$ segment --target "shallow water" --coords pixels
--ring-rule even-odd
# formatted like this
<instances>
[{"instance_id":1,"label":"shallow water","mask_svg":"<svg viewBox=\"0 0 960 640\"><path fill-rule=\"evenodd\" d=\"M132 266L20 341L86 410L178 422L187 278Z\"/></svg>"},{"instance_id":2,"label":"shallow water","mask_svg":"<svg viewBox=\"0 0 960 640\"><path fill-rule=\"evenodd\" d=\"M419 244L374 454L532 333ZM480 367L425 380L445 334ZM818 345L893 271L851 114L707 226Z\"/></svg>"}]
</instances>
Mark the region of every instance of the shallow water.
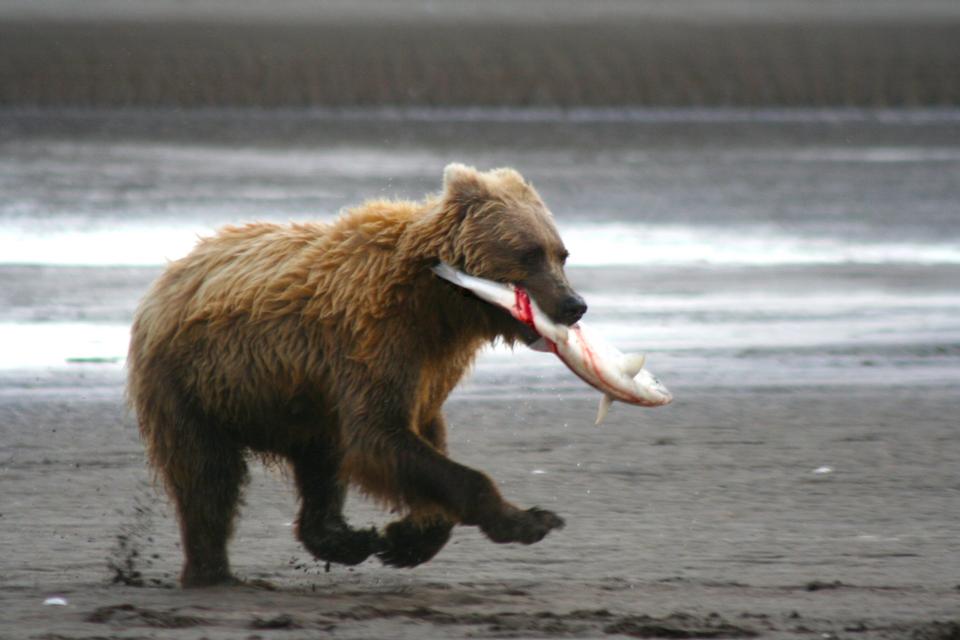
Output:
<instances>
[{"instance_id":1,"label":"shallow water","mask_svg":"<svg viewBox=\"0 0 960 640\"><path fill-rule=\"evenodd\" d=\"M624 349L649 352L649 367L674 386L926 384L956 384L960 375L960 153L960 113L953 111L663 111L583 109L573 112L481 110L258 112L9 112L0 125L0 270L6 283L0 292L0 371L88 365L92 361L119 370L125 350L126 328L137 299L165 261L186 254L196 239L221 225L255 220L332 219L340 209L373 197L418 197L437 189L444 163L458 159L484 167L513 165L536 184L554 214L571 254L570 276L591 304L587 318ZM588 393L552 360L535 353L496 351L482 358L466 394L495 395L513 390Z\"/></svg>"}]
</instances>

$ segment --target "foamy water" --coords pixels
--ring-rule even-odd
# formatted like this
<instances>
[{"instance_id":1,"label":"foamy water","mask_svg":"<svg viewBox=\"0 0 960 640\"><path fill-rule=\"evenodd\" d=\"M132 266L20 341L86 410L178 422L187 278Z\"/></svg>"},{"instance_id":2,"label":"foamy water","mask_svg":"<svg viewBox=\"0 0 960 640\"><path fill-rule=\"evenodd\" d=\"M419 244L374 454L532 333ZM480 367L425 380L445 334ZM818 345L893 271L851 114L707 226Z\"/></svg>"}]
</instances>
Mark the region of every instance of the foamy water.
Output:
<instances>
[{"instance_id":1,"label":"foamy water","mask_svg":"<svg viewBox=\"0 0 960 640\"><path fill-rule=\"evenodd\" d=\"M647 265L672 266L708 265L729 266L751 265L756 266L856 264L960 264L960 241L914 243L865 241L830 237L806 237L778 232L767 227L743 225L733 229L698 226L615 223L601 224L560 224L560 230L570 254L569 265L578 267ZM0 264L99 266L157 266L186 255L199 238L216 232L212 226L153 222L149 224L118 221L84 221L61 221L55 228L19 222L0 225Z\"/></svg>"},{"instance_id":2,"label":"foamy water","mask_svg":"<svg viewBox=\"0 0 960 640\"><path fill-rule=\"evenodd\" d=\"M944 384L960 378L956 363L960 341L960 293L896 295L876 289L849 295L838 292L797 291L793 295L756 293L740 296L731 293L630 295L601 289L583 291L591 307L585 321L625 352L647 353L647 367L671 385L679 388L708 384L713 387L875 384ZM51 321L45 322L0 322L0 371L80 370L112 371L121 377L129 336L128 323ZM521 347L495 346L484 351L460 393L473 397L503 397L533 393L592 394L555 357Z\"/></svg>"},{"instance_id":3,"label":"foamy water","mask_svg":"<svg viewBox=\"0 0 960 640\"><path fill-rule=\"evenodd\" d=\"M0 322L0 369L15 370L66 367L89 364L120 366L125 359L129 334L129 324L65 322L29 323Z\"/></svg>"}]
</instances>

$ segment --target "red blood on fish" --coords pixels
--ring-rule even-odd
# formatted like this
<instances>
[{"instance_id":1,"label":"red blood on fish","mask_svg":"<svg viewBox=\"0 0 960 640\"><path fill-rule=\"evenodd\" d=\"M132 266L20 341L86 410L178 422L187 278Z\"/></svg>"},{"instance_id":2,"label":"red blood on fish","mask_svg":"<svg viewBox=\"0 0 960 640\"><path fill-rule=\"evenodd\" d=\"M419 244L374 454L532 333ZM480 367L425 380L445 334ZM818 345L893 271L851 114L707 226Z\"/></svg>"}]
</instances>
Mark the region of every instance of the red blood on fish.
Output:
<instances>
[{"instance_id":1,"label":"red blood on fish","mask_svg":"<svg viewBox=\"0 0 960 640\"><path fill-rule=\"evenodd\" d=\"M536 331L536 327L534 321L533 312L529 296L524 289L517 287L515 290L515 295L514 316L521 322L527 325L532 329Z\"/></svg>"},{"instance_id":2,"label":"red blood on fish","mask_svg":"<svg viewBox=\"0 0 960 640\"><path fill-rule=\"evenodd\" d=\"M606 381L606 379L597 361L597 356L584 338L579 327L572 327L572 330L576 333L583 348L583 353L590 367L598 378L598 379Z\"/></svg>"}]
</instances>

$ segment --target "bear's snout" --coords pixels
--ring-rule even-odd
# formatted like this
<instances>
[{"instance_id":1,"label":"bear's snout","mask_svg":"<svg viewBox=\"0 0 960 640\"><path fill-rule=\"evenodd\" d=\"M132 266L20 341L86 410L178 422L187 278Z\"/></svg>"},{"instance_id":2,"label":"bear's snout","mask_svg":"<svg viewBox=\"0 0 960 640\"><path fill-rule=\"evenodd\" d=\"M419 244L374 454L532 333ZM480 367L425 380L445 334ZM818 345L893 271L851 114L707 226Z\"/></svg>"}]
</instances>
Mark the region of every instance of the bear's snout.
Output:
<instances>
[{"instance_id":1,"label":"bear's snout","mask_svg":"<svg viewBox=\"0 0 960 640\"><path fill-rule=\"evenodd\" d=\"M559 320L562 324L570 326L580 320L587 310L587 304L581 296L573 292L561 301L558 310Z\"/></svg>"}]
</instances>

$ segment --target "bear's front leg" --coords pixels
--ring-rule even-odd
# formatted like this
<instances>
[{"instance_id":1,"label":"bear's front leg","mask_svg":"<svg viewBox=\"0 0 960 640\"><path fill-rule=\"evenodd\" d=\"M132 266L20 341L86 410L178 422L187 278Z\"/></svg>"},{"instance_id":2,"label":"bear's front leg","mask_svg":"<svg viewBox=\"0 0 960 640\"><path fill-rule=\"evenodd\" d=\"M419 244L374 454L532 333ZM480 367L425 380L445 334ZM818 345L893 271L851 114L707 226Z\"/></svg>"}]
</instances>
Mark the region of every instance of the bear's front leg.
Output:
<instances>
[{"instance_id":1,"label":"bear's front leg","mask_svg":"<svg viewBox=\"0 0 960 640\"><path fill-rule=\"evenodd\" d=\"M562 529L565 524L564 520L553 512L535 507L526 510L522 510L508 503L504 502L502 510L495 516L485 518L477 524L487 537L496 543L519 542L525 544L532 544L541 540L553 529Z\"/></svg>"},{"instance_id":2,"label":"bear's front leg","mask_svg":"<svg viewBox=\"0 0 960 640\"><path fill-rule=\"evenodd\" d=\"M377 554L379 559L386 565L401 568L410 568L431 560L449 541L454 523L439 515L422 519L412 515L389 524L384 531L385 549ZM422 423L418 430L419 435L441 454L446 454L446 424L442 415L436 415Z\"/></svg>"},{"instance_id":3,"label":"bear's front leg","mask_svg":"<svg viewBox=\"0 0 960 640\"><path fill-rule=\"evenodd\" d=\"M419 565L433 558L448 543L454 523L444 519L436 519L425 522L421 522L414 518L409 517L391 523L386 527L384 535L385 549L377 554L378 558L387 565L399 568L407 568Z\"/></svg>"},{"instance_id":4,"label":"bear's front leg","mask_svg":"<svg viewBox=\"0 0 960 640\"><path fill-rule=\"evenodd\" d=\"M342 477L358 484L369 494L413 512L444 513L454 522L479 527L489 539L499 543L516 542L531 544L543 539L550 531L564 527L563 519L551 512L537 508L522 510L504 500L493 482L485 474L453 461L413 431L411 399L416 397L416 378L403 377L401 368L376 370L365 368L338 380L341 385L339 409L343 448ZM398 354L384 359L393 362L404 362Z\"/></svg>"},{"instance_id":5,"label":"bear's front leg","mask_svg":"<svg viewBox=\"0 0 960 640\"><path fill-rule=\"evenodd\" d=\"M406 505L415 511L421 506L439 507L454 520L463 524L478 526L492 541L500 543L515 542L531 544L539 541L552 530L562 528L564 523L560 517L549 511L536 508L521 510L503 499L494 484L485 474L450 460L412 432L393 423L387 432L376 427L378 433L354 439L355 446L347 451L346 462L351 477L371 493L398 504ZM393 535L393 540L399 542L414 535L408 525L399 525ZM394 480L384 483L384 467L391 469ZM388 528L388 543L391 536Z\"/></svg>"},{"instance_id":6,"label":"bear's front leg","mask_svg":"<svg viewBox=\"0 0 960 640\"><path fill-rule=\"evenodd\" d=\"M312 446L305 447L290 456L301 499L301 508L296 527L297 536L311 554L319 560L352 566L361 563L371 555L385 549L385 541L374 528L364 529L354 529L347 524L342 514L345 496L345 488L338 479L339 462L333 446L325 443L317 443Z\"/></svg>"},{"instance_id":7,"label":"bear's front leg","mask_svg":"<svg viewBox=\"0 0 960 640\"><path fill-rule=\"evenodd\" d=\"M397 470L401 479L400 486L405 495L405 503L415 505L419 502L428 501L439 505L463 524L478 526L488 538L497 543L516 542L530 544L540 541L552 530L562 528L565 521L553 512L536 508L523 510L504 500L491 479L483 473L455 462L438 452L409 430L393 434L394 448L397 453Z\"/></svg>"}]
</instances>

